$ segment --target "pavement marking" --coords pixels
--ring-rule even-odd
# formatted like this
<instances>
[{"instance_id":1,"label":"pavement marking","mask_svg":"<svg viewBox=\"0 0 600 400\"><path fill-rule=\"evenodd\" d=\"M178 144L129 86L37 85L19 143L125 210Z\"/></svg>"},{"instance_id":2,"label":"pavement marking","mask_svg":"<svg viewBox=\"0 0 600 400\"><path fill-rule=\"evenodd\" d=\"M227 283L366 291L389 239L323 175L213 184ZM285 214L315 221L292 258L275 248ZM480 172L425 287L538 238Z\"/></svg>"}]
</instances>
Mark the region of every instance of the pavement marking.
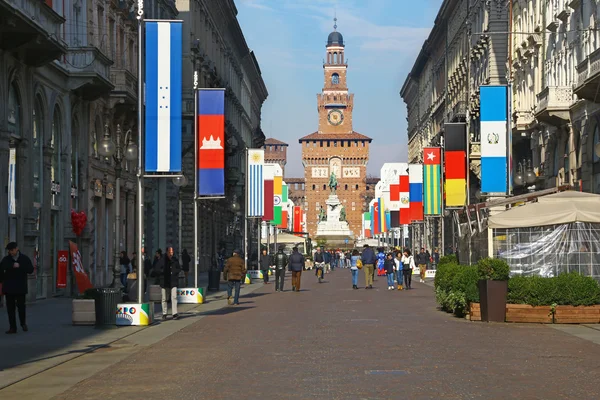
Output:
<instances>
[{"instance_id":1,"label":"pavement marking","mask_svg":"<svg viewBox=\"0 0 600 400\"><path fill-rule=\"evenodd\" d=\"M377 322L380 320L378 319L352 319L349 321L354 322Z\"/></svg>"},{"instance_id":2,"label":"pavement marking","mask_svg":"<svg viewBox=\"0 0 600 400\"><path fill-rule=\"evenodd\" d=\"M410 373L408 371L400 370L365 370L365 374L368 375L406 375Z\"/></svg>"}]
</instances>

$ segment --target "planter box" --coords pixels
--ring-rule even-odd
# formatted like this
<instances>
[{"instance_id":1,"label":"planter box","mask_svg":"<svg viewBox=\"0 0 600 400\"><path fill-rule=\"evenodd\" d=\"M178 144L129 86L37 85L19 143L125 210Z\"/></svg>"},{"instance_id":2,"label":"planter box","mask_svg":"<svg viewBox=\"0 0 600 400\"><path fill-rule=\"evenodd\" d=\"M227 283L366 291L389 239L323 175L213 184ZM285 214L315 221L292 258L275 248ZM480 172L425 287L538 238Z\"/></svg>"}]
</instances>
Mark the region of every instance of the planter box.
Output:
<instances>
[{"instance_id":1,"label":"planter box","mask_svg":"<svg viewBox=\"0 0 600 400\"><path fill-rule=\"evenodd\" d=\"M506 304L506 322L538 323L552 323L551 306L534 306L523 304Z\"/></svg>"},{"instance_id":2,"label":"planter box","mask_svg":"<svg viewBox=\"0 0 600 400\"><path fill-rule=\"evenodd\" d=\"M501 322L505 322L506 314L506 305L508 281L480 280L478 283L480 297L481 317L481 321Z\"/></svg>"},{"instance_id":3,"label":"planter box","mask_svg":"<svg viewBox=\"0 0 600 400\"><path fill-rule=\"evenodd\" d=\"M579 324L595 324L600 323L600 305L588 306L566 306L562 305L556 307L555 318L554 323L567 324L572 323Z\"/></svg>"},{"instance_id":4,"label":"planter box","mask_svg":"<svg viewBox=\"0 0 600 400\"><path fill-rule=\"evenodd\" d=\"M472 321L481 321L480 303L471 303L469 307L469 319Z\"/></svg>"},{"instance_id":5,"label":"planter box","mask_svg":"<svg viewBox=\"0 0 600 400\"><path fill-rule=\"evenodd\" d=\"M96 318L95 305L95 300L91 299L72 299L72 321L73 325L95 325Z\"/></svg>"}]
</instances>

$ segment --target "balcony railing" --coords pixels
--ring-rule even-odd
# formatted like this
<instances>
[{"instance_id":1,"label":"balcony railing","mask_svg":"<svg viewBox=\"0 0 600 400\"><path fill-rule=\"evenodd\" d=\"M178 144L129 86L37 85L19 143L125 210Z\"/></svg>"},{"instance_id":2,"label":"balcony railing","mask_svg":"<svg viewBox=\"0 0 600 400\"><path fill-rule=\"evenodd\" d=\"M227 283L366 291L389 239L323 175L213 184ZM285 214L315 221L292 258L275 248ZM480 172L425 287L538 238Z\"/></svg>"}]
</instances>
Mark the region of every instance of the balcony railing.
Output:
<instances>
[{"instance_id":1,"label":"balcony railing","mask_svg":"<svg viewBox=\"0 0 600 400\"><path fill-rule=\"evenodd\" d=\"M596 102L599 97L597 88L600 81L600 47L593 52L576 67L577 75L577 82L574 89L574 93L580 98Z\"/></svg>"},{"instance_id":2,"label":"balcony railing","mask_svg":"<svg viewBox=\"0 0 600 400\"><path fill-rule=\"evenodd\" d=\"M558 126L569 120L569 109L573 101L573 88L566 86L550 86L545 88L537 95L538 103L535 114L537 119Z\"/></svg>"}]
</instances>

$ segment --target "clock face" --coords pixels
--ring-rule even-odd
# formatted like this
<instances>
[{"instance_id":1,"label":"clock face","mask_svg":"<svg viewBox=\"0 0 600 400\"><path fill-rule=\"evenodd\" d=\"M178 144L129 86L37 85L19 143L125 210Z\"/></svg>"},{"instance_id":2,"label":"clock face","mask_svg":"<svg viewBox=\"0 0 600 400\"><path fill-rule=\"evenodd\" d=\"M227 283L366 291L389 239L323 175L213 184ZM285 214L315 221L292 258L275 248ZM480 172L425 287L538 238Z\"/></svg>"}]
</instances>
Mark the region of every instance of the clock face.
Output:
<instances>
[{"instance_id":1,"label":"clock face","mask_svg":"<svg viewBox=\"0 0 600 400\"><path fill-rule=\"evenodd\" d=\"M328 120L330 124L335 126L340 125L343 121L344 117L342 111L338 109L334 109L328 112Z\"/></svg>"}]
</instances>

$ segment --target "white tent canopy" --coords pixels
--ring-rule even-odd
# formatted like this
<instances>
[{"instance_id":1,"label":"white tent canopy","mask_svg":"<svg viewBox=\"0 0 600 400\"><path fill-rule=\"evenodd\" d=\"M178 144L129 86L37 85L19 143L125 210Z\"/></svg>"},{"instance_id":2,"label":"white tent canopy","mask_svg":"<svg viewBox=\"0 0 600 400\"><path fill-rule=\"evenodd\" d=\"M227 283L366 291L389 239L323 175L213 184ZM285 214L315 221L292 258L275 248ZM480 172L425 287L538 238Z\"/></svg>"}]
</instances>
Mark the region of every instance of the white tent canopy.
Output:
<instances>
[{"instance_id":1,"label":"white tent canopy","mask_svg":"<svg viewBox=\"0 0 600 400\"><path fill-rule=\"evenodd\" d=\"M498 228L502 229L532 227L565 224L577 222L600 223L600 195L573 191L567 191L540 197L536 203L531 203L505 211L489 217L488 224L489 228Z\"/></svg>"}]
</instances>

